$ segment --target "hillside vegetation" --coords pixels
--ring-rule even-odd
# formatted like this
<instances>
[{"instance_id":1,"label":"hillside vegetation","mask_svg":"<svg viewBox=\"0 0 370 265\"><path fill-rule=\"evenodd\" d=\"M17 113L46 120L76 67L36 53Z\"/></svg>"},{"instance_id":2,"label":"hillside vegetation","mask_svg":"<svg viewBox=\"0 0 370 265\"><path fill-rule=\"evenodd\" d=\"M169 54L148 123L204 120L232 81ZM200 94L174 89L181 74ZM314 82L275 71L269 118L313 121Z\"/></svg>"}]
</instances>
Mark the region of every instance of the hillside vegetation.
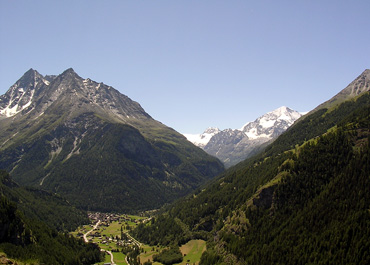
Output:
<instances>
[{"instance_id":1,"label":"hillside vegetation","mask_svg":"<svg viewBox=\"0 0 370 265\"><path fill-rule=\"evenodd\" d=\"M7 197L11 201L17 204L17 207L29 218L38 220L43 222L53 229L64 232L74 230L80 225L88 222L87 213L74 207L63 198L54 194L52 194L46 191L35 188L27 187L22 187L15 183L6 171L0 170L0 194Z\"/></svg>"},{"instance_id":2,"label":"hillside vegetation","mask_svg":"<svg viewBox=\"0 0 370 265\"><path fill-rule=\"evenodd\" d=\"M361 96L330 109L323 109L313 113L298 122L280 137L261 154L249 159L230 169L217 180L171 206L166 213L154 220L150 226L139 226L133 233L141 240L154 244L165 244L171 241L181 244L190 239L199 238L208 239L207 250L202 256L201 264L322 264L368 264L370 260L370 216L369 212L370 198L368 191L370 170L369 142L370 134L370 94L366 93Z\"/></svg>"},{"instance_id":3,"label":"hillside vegetation","mask_svg":"<svg viewBox=\"0 0 370 265\"><path fill-rule=\"evenodd\" d=\"M28 264L92 264L101 260L101 255L100 250L96 245L90 244L85 244L82 240L78 240L67 234L59 233L55 230L50 228L45 224L38 220L26 218L18 209L17 205L9 200L3 195L1 195L0 202L0 252L6 253L8 257L22 261Z\"/></svg>"}]
</instances>

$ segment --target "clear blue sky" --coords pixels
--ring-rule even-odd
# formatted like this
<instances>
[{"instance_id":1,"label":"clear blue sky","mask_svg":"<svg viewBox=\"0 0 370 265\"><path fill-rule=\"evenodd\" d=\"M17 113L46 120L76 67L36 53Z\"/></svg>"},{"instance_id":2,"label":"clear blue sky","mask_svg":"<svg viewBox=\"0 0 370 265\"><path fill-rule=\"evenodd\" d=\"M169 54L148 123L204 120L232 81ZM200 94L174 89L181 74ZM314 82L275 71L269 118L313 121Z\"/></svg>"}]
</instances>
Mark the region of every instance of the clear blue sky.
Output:
<instances>
[{"instance_id":1,"label":"clear blue sky","mask_svg":"<svg viewBox=\"0 0 370 265\"><path fill-rule=\"evenodd\" d=\"M370 66L370 0L334 1L275 1L204 1L112 1L95 0L77 1L0 0L0 94L4 94L29 68L37 69L41 74L59 74L71 66L82 77L105 83L112 86L139 103L154 118L182 133L200 133L209 126L222 128L237 128L265 113L284 105L299 111L308 111L334 95Z\"/></svg>"}]
</instances>

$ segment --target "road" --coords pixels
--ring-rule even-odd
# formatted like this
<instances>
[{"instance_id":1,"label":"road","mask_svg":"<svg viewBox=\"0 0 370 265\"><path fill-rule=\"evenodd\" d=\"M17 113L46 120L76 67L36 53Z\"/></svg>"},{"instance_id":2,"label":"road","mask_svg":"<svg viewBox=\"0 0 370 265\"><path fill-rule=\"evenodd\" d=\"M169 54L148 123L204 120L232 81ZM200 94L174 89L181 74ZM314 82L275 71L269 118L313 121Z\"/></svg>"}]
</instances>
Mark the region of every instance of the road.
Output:
<instances>
[{"instance_id":1,"label":"road","mask_svg":"<svg viewBox=\"0 0 370 265\"><path fill-rule=\"evenodd\" d=\"M87 243L88 241L87 236L92 232L97 229L101 222L101 220L99 220L90 231L86 232L83 236L85 242ZM133 242L135 244L140 248L142 244L130 235L127 232L126 234ZM111 264L115 264L114 261L112 252L107 250L101 249L102 253L104 251L110 255L111 257ZM128 263L127 255L125 259L126 261L126 263L130 265L129 261ZM151 218L147 218L149 219L144 220L144 222L150 221Z\"/></svg>"},{"instance_id":2,"label":"road","mask_svg":"<svg viewBox=\"0 0 370 265\"><path fill-rule=\"evenodd\" d=\"M106 251L111 257L111 264L114 265L115 263L114 262L113 255L111 251L106 250Z\"/></svg>"},{"instance_id":3,"label":"road","mask_svg":"<svg viewBox=\"0 0 370 265\"><path fill-rule=\"evenodd\" d=\"M96 230L99 225L100 225L101 221L99 220L92 229L83 235L83 237L85 242L88 243L88 241L87 237L92 231ZM112 252L107 250L101 249L102 253L104 251L110 255L111 257L111 264L115 264L114 261Z\"/></svg>"},{"instance_id":4,"label":"road","mask_svg":"<svg viewBox=\"0 0 370 265\"><path fill-rule=\"evenodd\" d=\"M97 228L99 225L101 221L99 220L92 229L83 235L84 240L87 244L88 242L87 235L89 234L96 229L97 229Z\"/></svg>"},{"instance_id":5,"label":"road","mask_svg":"<svg viewBox=\"0 0 370 265\"><path fill-rule=\"evenodd\" d=\"M135 244L140 248L142 244L134 238L129 234L126 232L125 234L132 240L134 244Z\"/></svg>"}]
</instances>

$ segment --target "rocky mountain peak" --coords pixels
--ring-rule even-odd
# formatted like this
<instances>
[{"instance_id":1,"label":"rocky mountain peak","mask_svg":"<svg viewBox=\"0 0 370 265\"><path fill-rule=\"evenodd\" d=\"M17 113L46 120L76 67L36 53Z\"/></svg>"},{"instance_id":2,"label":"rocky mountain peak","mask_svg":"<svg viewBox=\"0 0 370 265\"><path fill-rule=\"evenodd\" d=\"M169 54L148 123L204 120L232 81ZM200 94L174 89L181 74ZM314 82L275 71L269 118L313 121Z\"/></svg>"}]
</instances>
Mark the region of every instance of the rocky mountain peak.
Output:
<instances>
[{"instance_id":1,"label":"rocky mountain peak","mask_svg":"<svg viewBox=\"0 0 370 265\"><path fill-rule=\"evenodd\" d=\"M30 86L35 86L40 81L44 81L44 77L37 71L31 68L15 83L16 86L24 88Z\"/></svg>"},{"instance_id":2,"label":"rocky mountain peak","mask_svg":"<svg viewBox=\"0 0 370 265\"><path fill-rule=\"evenodd\" d=\"M370 91L370 69L367 69L362 73L352 82L344 89L337 95L339 95L353 97L360 95L360 94L365 92Z\"/></svg>"},{"instance_id":3,"label":"rocky mountain peak","mask_svg":"<svg viewBox=\"0 0 370 265\"><path fill-rule=\"evenodd\" d=\"M241 131L245 132L247 136L251 139L264 138L273 138L279 135L284 131L290 126L298 119L303 115L298 112L293 110L285 106L279 108L265 114L258 118L254 121L248 123L242 127Z\"/></svg>"},{"instance_id":4,"label":"rocky mountain peak","mask_svg":"<svg viewBox=\"0 0 370 265\"><path fill-rule=\"evenodd\" d=\"M345 101L353 98L358 96L363 93L370 91L370 69L366 69L353 81L346 87L333 97L329 100L321 104L316 108L311 112L313 112L317 111L317 110L325 108L329 108L339 104Z\"/></svg>"},{"instance_id":5,"label":"rocky mountain peak","mask_svg":"<svg viewBox=\"0 0 370 265\"><path fill-rule=\"evenodd\" d=\"M220 129L215 127L209 127L201 134L184 134L185 137L191 142L197 146L203 148L206 146L212 137L220 132Z\"/></svg>"},{"instance_id":6,"label":"rocky mountain peak","mask_svg":"<svg viewBox=\"0 0 370 265\"><path fill-rule=\"evenodd\" d=\"M275 138L281 134L298 119L303 115L298 112L293 110L285 106L283 106L261 116L254 121L246 124L240 129L226 129L221 131L217 128L210 127L201 134L185 134L185 137L194 144L203 149L208 153L215 156L225 163L227 167L237 163L249 156L263 144Z\"/></svg>"},{"instance_id":7,"label":"rocky mountain peak","mask_svg":"<svg viewBox=\"0 0 370 265\"><path fill-rule=\"evenodd\" d=\"M0 119L2 118L11 117L21 112L26 109L30 106L33 99L38 90L42 87L49 84L49 81L43 78L43 76L35 70L31 68L12 86L9 89L5 94L0 96Z\"/></svg>"},{"instance_id":8,"label":"rocky mountain peak","mask_svg":"<svg viewBox=\"0 0 370 265\"><path fill-rule=\"evenodd\" d=\"M68 76L73 77L81 78L74 70L73 68L69 68L67 69L61 74L60 75L60 76L64 77Z\"/></svg>"},{"instance_id":9,"label":"rocky mountain peak","mask_svg":"<svg viewBox=\"0 0 370 265\"><path fill-rule=\"evenodd\" d=\"M30 113L34 116L43 115L48 109L48 112L65 112L69 118L84 112L96 113L108 119L127 123L129 119L152 119L138 103L132 100L115 89L102 83L98 83L90 79L84 79L77 74L71 67L59 75L43 77L36 70L30 69L10 88L6 94L0 97L0 118L12 117L28 107L27 114Z\"/></svg>"},{"instance_id":10,"label":"rocky mountain peak","mask_svg":"<svg viewBox=\"0 0 370 265\"><path fill-rule=\"evenodd\" d=\"M204 134L210 134L214 133L212 134L220 132L220 129L216 127L211 127L207 128L204 132Z\"/></svg>"},{"instance_id":11,"label":"rocky mountain peak","mask_svg":"<svg viewBox=\"0 0 370 265\"><path fill-rule=\"evenodd\" d=\"M159 208L164 204L187 194L209 179L217 175L224 169L220 161L194 146L175 130L151 118L139 104L110 86L80 77L73 69L68 69L61 74L45 78L36 74L34 70L29 71L0 98L0 168L5 169L17 177L17 182L25 185L40 186L44 189L60 194L79 207L99 210L125 212Z\"/></svg>"}]
</instances>

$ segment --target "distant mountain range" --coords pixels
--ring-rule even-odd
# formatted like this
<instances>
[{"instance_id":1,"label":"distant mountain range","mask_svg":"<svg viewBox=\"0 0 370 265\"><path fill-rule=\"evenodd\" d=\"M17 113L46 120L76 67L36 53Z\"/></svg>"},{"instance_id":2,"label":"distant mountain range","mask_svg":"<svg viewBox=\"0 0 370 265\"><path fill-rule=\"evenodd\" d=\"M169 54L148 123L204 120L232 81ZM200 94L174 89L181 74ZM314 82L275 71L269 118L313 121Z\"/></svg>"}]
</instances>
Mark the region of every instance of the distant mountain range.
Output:
<instances>
[{"instance_id":1,"label":"distant mountain range","mask_svg":"<svg viewBox=\"0 0 370 265\"><path fill-rule=\"evenodd\" d=\"M202 148L208 153L218 158L224 163L226 167L230 167L256 153L267 143L274 139L286 130L297 120L303 115L303 114L284 106L267 113L256 119L255 121L246 123L241 129L229 129L221 130L217 128L208 128L201 134L184 134L187 139L196 145Z\"/></svg>"},{"instance_id":2,"label":"distant mountain range","mask_svg":"<svg viewBox=\"0 0 370 265\"><path fill-rule=\"evenodd\" d=\"M19 184L39 187L63 195L72 203L82 208L92 210L129 212L138 210L153 209L188 193L224 170L222 163L188 142L184 136L152 118L139 104L110 86L80 77L71 67L58 76L43 76L33 69L26 72L4 95L0 96L0 168L8 171Z\"/></svg>"},{"instance_id":3,"label":"distant mountain range","mask_svg":"<svg viewBox=\"0 0 370 265\"><path fill-rule=\"evenodd\" d=\"M221 130L215 127L211 127L207 129L201 134L183 134L187 139L194 144L203 149L208 153L220 159L226 167L230 167L259 152L286 130L298 119L307 112L301 113L284 106L265 114L253 121L246 124L240 129L229 129ZM327 101L321 104L309 113L311 113L326 108L330 108L350 99L354 98L370 90L370 71L369 68L336 95Z\"/></svg>"}]
</instances>

